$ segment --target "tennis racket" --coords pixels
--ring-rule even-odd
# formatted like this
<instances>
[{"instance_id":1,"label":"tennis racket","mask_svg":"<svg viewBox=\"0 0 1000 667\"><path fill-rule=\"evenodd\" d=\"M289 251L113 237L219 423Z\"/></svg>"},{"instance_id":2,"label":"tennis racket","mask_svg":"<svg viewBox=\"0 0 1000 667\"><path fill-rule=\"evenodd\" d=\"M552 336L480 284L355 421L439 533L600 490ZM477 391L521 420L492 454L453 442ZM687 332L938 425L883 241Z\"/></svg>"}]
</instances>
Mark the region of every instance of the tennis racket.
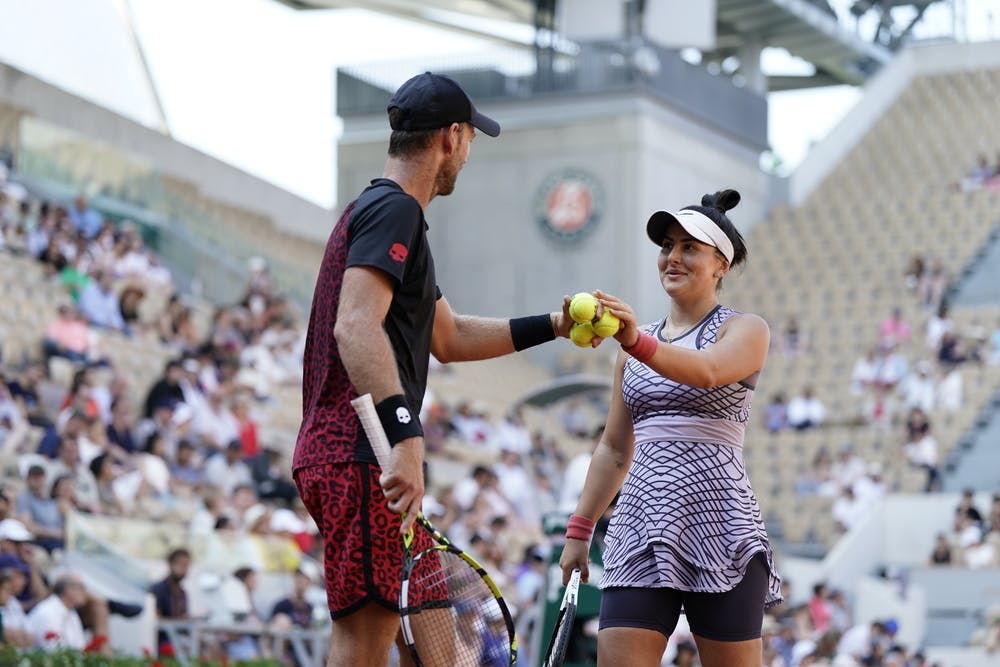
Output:
<instances>
[{"instance_id":1,"label":"tennis racket","mask_svg":"<svg viewBox=\"0 0 1000 667\"><path fill-rule=\"evenodd\" d=\"M402 635L416 667L454 667L458 666L505 667L516 664L518 644L512 617L499 589L484 568L471 556L454 545L421 514L416 517L415 526L429 534L434 544L414 554L414 529L403 536L404 560L399 599ZM366 394L351 401L381 468L388 469L391 455L390 445L379 420L371 396Z\"/></svg>"},{"instance_id":2,"label":"tennis racket","mask_svg":"<svg viewBox=\"0 0 1000 667\"><path fill-rule=\"evenodd\" d=\"M546 653L542 663L542 667L562 667L565 658L576 615L578 594L581 574L579 569L574 569L565 590Z\"/></svg>"}]
</instances>

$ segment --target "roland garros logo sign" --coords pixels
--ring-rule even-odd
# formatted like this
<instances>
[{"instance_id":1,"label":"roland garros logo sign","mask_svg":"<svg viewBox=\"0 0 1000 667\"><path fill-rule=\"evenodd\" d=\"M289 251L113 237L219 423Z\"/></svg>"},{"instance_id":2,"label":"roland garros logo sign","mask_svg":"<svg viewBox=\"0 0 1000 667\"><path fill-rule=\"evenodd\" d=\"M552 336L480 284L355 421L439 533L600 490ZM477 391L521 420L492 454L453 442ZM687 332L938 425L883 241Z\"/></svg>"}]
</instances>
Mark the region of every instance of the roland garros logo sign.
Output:
<instances>
[{"instance_id":1,"label":"roland garros logo sign","mask_svg":"<svg viewBox=\"0 0 1000 667\"><path fill-rule=\"evenodd\" d=\"M592 174L579 169L564 169L546 178L538 192L535 209L536 217L544 231L558 242L572 243L579 241L596 226L603 211L603 194L600 184Z\"/></svg>"}]
</instances>

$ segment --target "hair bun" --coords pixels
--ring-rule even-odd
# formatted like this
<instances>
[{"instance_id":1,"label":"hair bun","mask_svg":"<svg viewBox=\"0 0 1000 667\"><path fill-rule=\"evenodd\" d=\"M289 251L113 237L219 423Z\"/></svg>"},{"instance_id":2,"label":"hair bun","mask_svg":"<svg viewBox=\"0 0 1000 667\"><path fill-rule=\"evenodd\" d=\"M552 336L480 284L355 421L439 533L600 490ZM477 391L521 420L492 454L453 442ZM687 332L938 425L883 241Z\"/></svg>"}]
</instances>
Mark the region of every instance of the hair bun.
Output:
<instances>
[{"instance_id":1,"label":"hair bun","mask_svg":"<svg viewBox=\"0 0 1000 667\"><path fill-rule=\"evenodd\" d=\"M702 197L701 205L707 207L715 208L724 214L738 205L742 198L737 190L727 189L715 193L711 195L707 194Z\"/></svg>"}]
</instances>

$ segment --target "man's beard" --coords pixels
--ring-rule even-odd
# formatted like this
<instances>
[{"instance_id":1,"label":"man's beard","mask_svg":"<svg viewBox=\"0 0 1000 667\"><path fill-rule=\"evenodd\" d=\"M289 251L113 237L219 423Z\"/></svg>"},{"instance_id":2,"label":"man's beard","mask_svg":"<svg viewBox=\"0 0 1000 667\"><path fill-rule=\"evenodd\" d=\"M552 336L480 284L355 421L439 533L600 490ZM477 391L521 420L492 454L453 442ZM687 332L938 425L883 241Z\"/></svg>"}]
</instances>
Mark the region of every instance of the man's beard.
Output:
<instances>
[{"instance_id":1,"label":"man's beard","mask_svg":"<svg viewBox=\"0 0 1000 667\"><path fill-rule=\"evenodd\" d=\"M436 191L437 195L444 196L450 195L454 191L457 179L458 170L454 170L450 165L446 168L443 168L438 174L436 181Z\"/></svg>"}]
</instances>

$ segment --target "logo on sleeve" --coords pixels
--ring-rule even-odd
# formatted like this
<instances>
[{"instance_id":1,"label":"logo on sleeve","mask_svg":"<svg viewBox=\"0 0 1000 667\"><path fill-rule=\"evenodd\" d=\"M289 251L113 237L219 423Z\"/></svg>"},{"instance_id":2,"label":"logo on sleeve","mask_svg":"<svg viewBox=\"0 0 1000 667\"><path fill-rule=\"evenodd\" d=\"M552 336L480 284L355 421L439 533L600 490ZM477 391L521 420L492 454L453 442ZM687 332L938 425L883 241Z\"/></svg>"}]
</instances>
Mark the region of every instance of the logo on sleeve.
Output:
<instances>
[{"instance_id":1,"label":"logo on sleeve","mask_svg":"<svg viewBox=\"0 0 1000 667\"><path fill-rule=\"evenodd\" d=\"M408 409L404 407L398 407L396 410L396 417L398 422L402 424L409 424L412 418L410 413Z\"/></svg>"},{"instance_id":2,"label":"logo on sleeve","mask_svg":"<svg viewBox=\"0 0 1000 667\"><path fill-rule=\"evenodd\" d=\"M389 255L391 259L397 262L404 262L408 255L408 248L404 245L400 243L394 243L389 249Z\"/></svg>"}]
</instances>

